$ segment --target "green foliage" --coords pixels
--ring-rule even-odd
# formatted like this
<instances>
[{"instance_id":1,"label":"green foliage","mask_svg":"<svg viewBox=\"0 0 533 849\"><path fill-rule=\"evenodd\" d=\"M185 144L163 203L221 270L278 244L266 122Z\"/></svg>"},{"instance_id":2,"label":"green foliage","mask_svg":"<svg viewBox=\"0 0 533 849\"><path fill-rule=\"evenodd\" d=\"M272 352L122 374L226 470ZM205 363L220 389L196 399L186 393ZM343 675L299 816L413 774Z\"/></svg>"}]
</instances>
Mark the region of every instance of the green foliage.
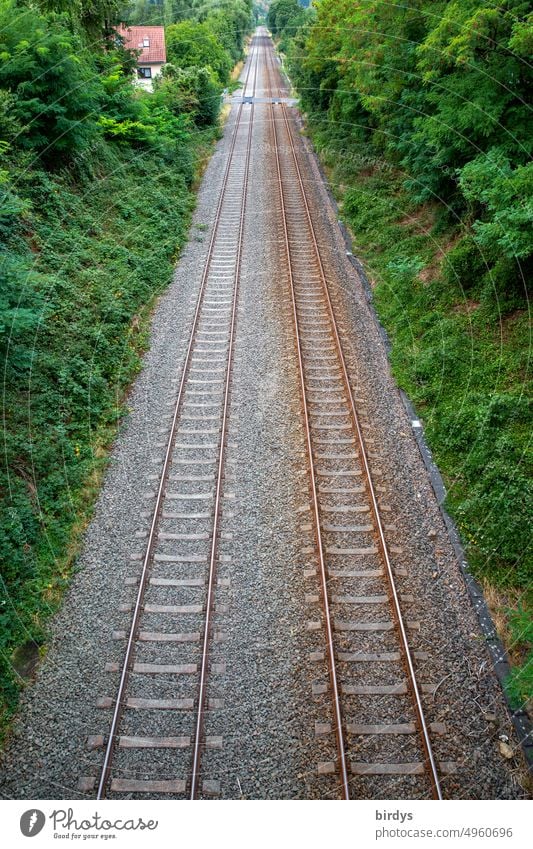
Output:
<instances>
[{"instance_id":1,"label":"green foliage","mask_svg":"<svg viewBox=\"0 0 533 849\"><path fill-rule=\"evenodd\" d=\"M3 503L0 515L0 556L5 589L0 604L3 626L0 644L0 678L11 706L17 692L9 657L14 646L26 641L42 642L45 617L67 579L72 529L81 511L88 511L86 481L102 463L101 445L107 443L123 410L119 400L140 363L130 332L131 321L169 281L174 260L185 236L192 199L189 187L193 178L191 136L182 132L180 145L187 145L189 155L167 162L155 151L139 152L123 142L118 146L99 148L98 178L93 172L73 183L69 174L50 175L38 170L26 175L22 195L32 203L23 226L31 231L33 252L8 250L0 264L3 282L0 298L0 356L8 376L8 388L3 397L4 426L3 431L4 461L0 472L0 491Z\"/></svg>"},{"instance_id":2,"label":"green foliage","mask_svg":"<svg viewBox=\"0 0 533 849\"><path fill-rule=\"evenodd\" d=\"M139 142L145 142L151 139L152 135L150 131L150 128L138 121L133 121L126 119L120 121L113 118L102 115L99 119L99 124L103 131L105 136L111 139L131 144Z\"/></svg>"},{"instance_id":3,"label":"green foliage","mask_svg":"<svg viewBox=\"0 0 533 849\"><path fill-rule=\"evenodd\" d=\"M136 0L123 6L123 18L131 25L167 25L177 19L169 18L169 14L172 10L172 4L164 0Z\"/></svg>"},{"instance_id":4,"label":"green foliage","mask_svg":"<svg viewBox=\"0 0 533 849\"><path fill-rule=\"evenodd\" d=\"M504 574L516 584L526 586L531 566L526 554L529 543L529 512L533 509L527 438L531 409L526 399L524 381L527 365L527 347L521 346L527 325L527 314L522 312L516 320L492 327L491 295L486 293L487 263L472 234L464 236L448 248L449 234L436 235L430 225L419 225L416 207L395 178L384 180L380 175L359 175L344 195L343 212L356 235L360 253L368 260L372 274L379 282L375 289L376 306L393 340L392 361L395 373L424 415L428 437L441 470L448 476L450 505L470 547L470 556L486 576ZM345 184L344 165L337 165L334 178ZM431 265L436 265L428 282L423 272Z\"/></svg>"},{"instance_id":5,"label":"green foliage","mask_svg":"<svg viewBox=\"0 0 533 849\"><path fill-rule=\"evenodd\" d=\"M138 0L123 7L123 16L129 24L163 24L166 28L165 32L168 62L176 68L187 69L204 67L212 71L209 87L208 98L212 96L213 83L218 83L219 90L228 84L231 68L242 58L244 40L250 29L252 0ZM204 103L204 117L198 124L205 124L210 110ZM212 110L215 120L218 113L218 107Z\"/></svg>"},{"instance_id":6,"label":"green foliage","mask_svg":"<svg viewBox=\"0 0 533 849\"><path fill-rule=\"evenodd\" d=\"M122 14L125 20L131 25L169 25L187 19L197 19L198 10L205 5L205 0L133 0L133 2L122 4Z\"/></svg>"},{"instance_id":7,"label":"green foliage","mask_svg":"<svg viewBox=\"0 0 533 849\"><path fill-rule=\"evenodd\" d=\"M197 67L207 67L212 70L221 87L227 84L232 66L231 58L211 30L208 24L188 21L183 22L169 26L166 30L167 57L169 62L180 68Z\"/></svg>"},{"instance_id":8,"label":"green foliage","mask_svg":"<svg viewBox=\"0 0 533 849\"><path fill-rule=\"evenodd\" d=\"M250 28L251 5L247 0L220 0L220 2L211 4L213 8L208 7L208 13L205 20L211 31L230 56L234 65L243 57L243 45L245 37Z\"/></svg>"},{"instance_id":9,"label":"green foliage","mask_svg":"<svg viewBox=\"0 0 533 849\"><path fill-rule=\"evenodd\" d=\"M500 151L491 149L488 154L473 159L461 170L459 182L465 198L472 203L480 204L485 209L485 216L474 224L475 239L482 249L501 253L510 259L526 259L533 254L533 162L518 166L513 169L508 157Z\"/></svg>"},{"instance_id":10,"label":"green foliage","mask_svg":"<svg viewBox=\"0 0 533 849\"><path fill-rule=\"evenodd\" d=\"M267 24L272 33L275 37L280 39L280 49L285 51L289 43L289 39L296 34L298 28L304 24L307 18L306 12L297 0L273 0L270 5L267 16Z\"/></svg>"},{"instance_id":11,"label":"green foliage","mask_svg":"<svg viewBox=\"0 0 533 849\"><path fill-rule=\"evenodd\" d=\"M527 604L520 604L516 610L509 610L510 642L514 652L520 652L523 656L523 663L512 670L506 685L506 688L512 704L515 709L519 708L530 700L533 689L533 620L530 614Z\"/></svg>"},{"instance_id":12,"label":"green foliage","mask_svg":"<svg viewBox=\"0 0 533 849\"><path fill-rule=\"evenodd\" d=\"M20 9L13 0L3 0L0 4L0 76L2 88L15 95L11 100L11 128L4 125L2 136L16 142L20 148L31 150L45 158L48 163L62 161L73 156L93 143L97 134L96 122L90 118L100 109L103 92L94 64L89 58L80 61L81 44L79 38L70 31L62 17L45 18L28 9Z\"/></svg>"},{"instance_id":13,"label":"green foliage","mask_svg":"<svg viewBox=\"0 0 533 849\"><path fill-rule=\"evenodd\" d=\"M104 33L109 33L112 25L116 22L118 13L122 5L121 0L37 0L37 4L46 12L68 13L73 26L86 34L93 43L101 41ZM28 4L23 1L18 4L23 7Z\"/></svg>"},{"instance_id":14,"label":"green foliage","mask_svg":"<svg viewBox=\"0 0 533 849\"><path fill-rule=\"evenodd\" d=\"M367 150L404 170L404 184L416 202L445 202L451 222L458 217L473 225L474 236L495 278L494 299L504 299L508 310L516 308L518 292L524 300L524 265L532 255L531 220L531 141L526 104L532 81L530 66L525 62L533 36L533 25L527 2L511 0L502 5L481 0L430 3L420 0L402 6L384 2L351 4L350 0L319 0L315 20L311 19L295 38L289 54L293 76L307 112L328 122L328 134L365 144ZM289 7L296 0L279 0L271 6L274 29L278 27L276 9Z\"/></svg>"},{"instance_id":15,"label":"green foliage","mask_svg":"<svg viewBox=\"0 0 533 849\"><path fill-rule=\"evenodd\" d=\"M153 101L164 108L176 113L184 113L190 115L197 127L201 128L215 124L220 110L221 101L219 85L208 68L188 68L184 69L176 68L172 64L167 64L162 73L154 82L154 90Z\"/></svg>"}]
</instances>

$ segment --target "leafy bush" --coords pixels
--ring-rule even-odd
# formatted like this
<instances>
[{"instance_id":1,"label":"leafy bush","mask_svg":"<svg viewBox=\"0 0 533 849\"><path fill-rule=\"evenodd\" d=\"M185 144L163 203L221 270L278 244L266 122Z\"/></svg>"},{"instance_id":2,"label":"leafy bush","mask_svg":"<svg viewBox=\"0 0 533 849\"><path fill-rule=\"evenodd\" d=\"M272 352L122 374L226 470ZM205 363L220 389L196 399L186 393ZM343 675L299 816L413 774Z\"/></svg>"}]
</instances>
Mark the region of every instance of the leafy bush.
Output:
<instances>
[{"instance_id":1,"label":"leafy bush","mask_svg":"<svg viewBox=\"0 0 533 849\"><path fill-rule=\"evenodd\" d=\"M533 37L533 19L528 17L529 5L521 0L508 0L504 5L476 0L396 5L384 2L354 4L347 0L320 0L315 18L309 16L289 51L293 78L301 93L303 105L316 122L318 114L330 137L366 144L367 152L404 170L404 184L415 203L442 201L450 225L461 220L469 227L485 262L483 297L507 312L525 303L524 280L533 251L532 222L533 170L530 162L531 142L526 105L532 81L527 56ZM273 31L282 30L294 0L275 0L269 13Z\"/></svg>"},{"instance_id":2,"label":"leafy bush","mask_svg":"<svg viewBox=\"0 0 533 849\"><path fill-rule=\"evenodd\" d=\"M457 290L467 292L474 290L479 291L482 280L487 270L487 262L482 251L471 234L462 238L445 256L442 267L442 278L446 288L453 292Z\"/></svg>"},{"instance_id":3,"label":"leafy bush","mask_svg":"<svg viewBox=\"0 0 533 849\"><path fill-rule=\"evenodd\" d=\"M195 124L200 128L216 124L221 105L220 88L211 71L206 67L181 69L167 63L162 74L154 82L154 91L153 102L160 104L166 109L178 114L184 113L190 115Z\"/></svg>"},{"instance_id":4,"label":"leafy bush","mask_svg":"<svg viewBox=\"0 0 533 849\"><path fill-rule=\"evenodd\" d=\"M533 254L533 163L512 168L508 157L500 151L492 149L485 155L477 157L460 170L459 183L465 197L469 202L481 205L485 209L483 219L476 221L473 228L476 240L480 247L491 252L501 253L510 259L525 259Z\"/></svg>"}]
</instances>

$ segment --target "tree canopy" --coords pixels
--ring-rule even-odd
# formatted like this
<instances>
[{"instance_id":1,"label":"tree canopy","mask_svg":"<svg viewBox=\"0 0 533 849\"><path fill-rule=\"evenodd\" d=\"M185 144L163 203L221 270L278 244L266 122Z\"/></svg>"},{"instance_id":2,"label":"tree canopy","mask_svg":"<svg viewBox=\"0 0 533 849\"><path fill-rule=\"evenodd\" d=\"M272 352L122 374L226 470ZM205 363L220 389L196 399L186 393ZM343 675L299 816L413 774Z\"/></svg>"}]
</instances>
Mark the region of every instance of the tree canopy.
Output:
<instances>
[{"instance_id":1,"label":"tree canopy","mask_svg":"<svg viewBox=\"0 0 533 849\"><path fill-rule=\"evenodd\" d=\"M184 21L167 27L166 34L167 60L171 63L182 68L194 66L201 67L209 67L214 73L217 79L222 85L226 84L233 63L231 57L211 30L208 24L191 21Z\"/></svg>"},{"instance_id":2,"label":"tree canopy","mask_svg":"<svg viewBox=\"0 0 533 849\"><path fill-rule=\"evenodd\" d=\"M512 0L502 3L473 0L431 3L421 0L399 5L386 2L352 2L348 0L317 0L316 13L292 38L291 59L293 74L306 112L326 118L332 133L350 140L352 144L387 160L405 173L405 183L415 200L445 203L452 218L474 218L473 231L475 241L503 286L516 285L522 292L526 266L533 252L533 233L530 229L532 176L530 114L526 105L533 81L528 58L533 38L533 21L527 1ZM289 8L295 16L296 0L274 0L269 13L274 31L287 33Z\"/></svg>"}]
</instances>

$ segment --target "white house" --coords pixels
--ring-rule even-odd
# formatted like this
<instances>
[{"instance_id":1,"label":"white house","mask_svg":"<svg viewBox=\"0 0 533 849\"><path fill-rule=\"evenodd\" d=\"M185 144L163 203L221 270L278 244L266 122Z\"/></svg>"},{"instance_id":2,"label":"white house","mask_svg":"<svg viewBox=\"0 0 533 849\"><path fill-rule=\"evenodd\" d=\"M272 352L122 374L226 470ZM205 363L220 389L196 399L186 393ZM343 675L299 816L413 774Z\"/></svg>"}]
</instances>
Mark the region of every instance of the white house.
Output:
<instances>
[{"instance_id":1,"label":"white house","mask_svg":"<svg viewBox=\"0 0 533 849\"><path fill-rule=\"evenodd\" d=\"M137 83L148 90L152 90L152 81L154 77L160 74L162 66L166 61L165 35L163 26L134 26L128 27L122 25L117 30L124 41L124 48L141 52L137 60Z\"/></svg>"}]
</instances>

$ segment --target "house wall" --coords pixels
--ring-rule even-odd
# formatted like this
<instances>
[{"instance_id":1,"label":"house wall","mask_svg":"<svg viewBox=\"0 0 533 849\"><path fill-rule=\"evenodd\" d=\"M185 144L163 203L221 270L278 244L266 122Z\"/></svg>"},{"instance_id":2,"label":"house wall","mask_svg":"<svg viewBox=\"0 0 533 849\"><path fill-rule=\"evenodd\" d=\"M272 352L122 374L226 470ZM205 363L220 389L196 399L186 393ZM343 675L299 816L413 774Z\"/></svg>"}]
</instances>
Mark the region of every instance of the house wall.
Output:
<instances>
[{"instance_id":1,"label":"house wall","mask_svg":"<svg viewBox=\"0 0 533 849\"><path fill-rule=\"evenodd\" d=\"M144 64L139 67L147 68L148 66L151 70L151 78L145 78L136 76L136 84L145 89L146 90L151 91L153 87L152 84L153 79L161 73L162 63L152 64ZM137 74L137 70L135 73Z\"/></svg>"}]
</instances>

